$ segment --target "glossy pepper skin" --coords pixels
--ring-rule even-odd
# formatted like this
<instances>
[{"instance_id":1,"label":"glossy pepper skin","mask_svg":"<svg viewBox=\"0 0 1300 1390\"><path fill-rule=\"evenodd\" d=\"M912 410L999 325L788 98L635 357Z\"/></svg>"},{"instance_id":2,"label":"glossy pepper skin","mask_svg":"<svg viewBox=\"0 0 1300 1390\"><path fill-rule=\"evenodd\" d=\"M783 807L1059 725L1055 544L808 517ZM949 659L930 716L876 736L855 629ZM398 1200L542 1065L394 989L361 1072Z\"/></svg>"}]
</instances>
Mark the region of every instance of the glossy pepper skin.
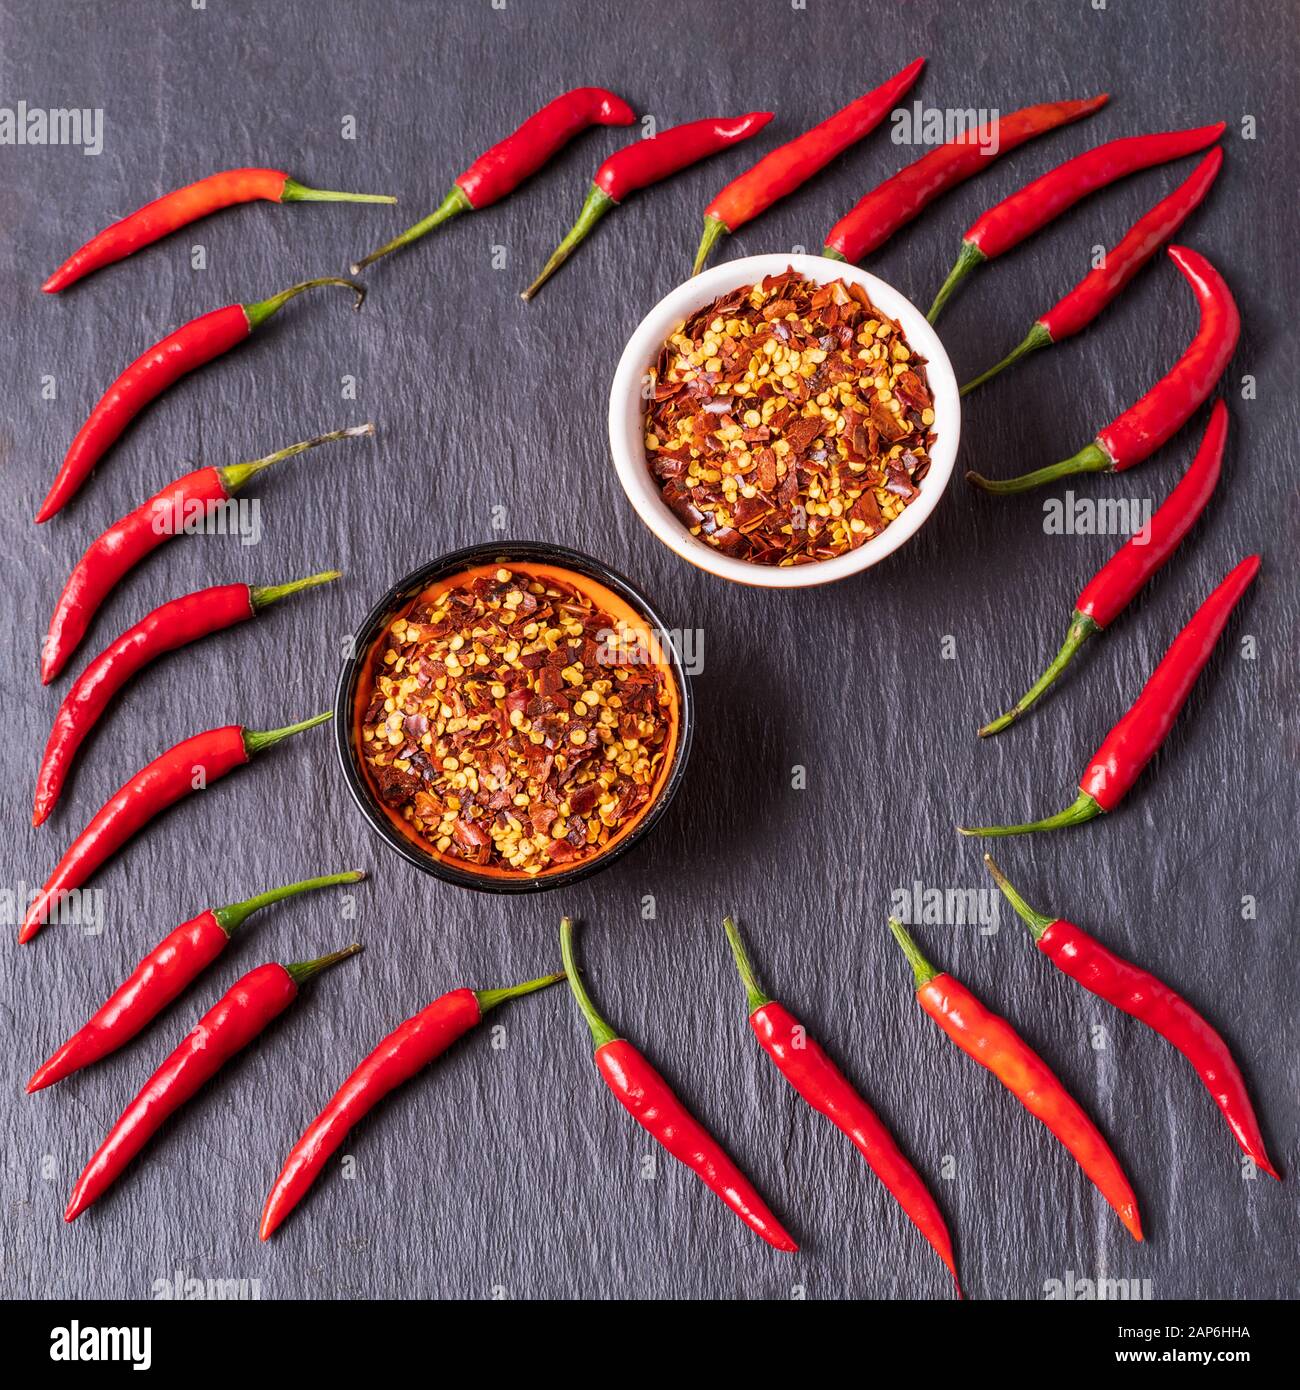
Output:
<instances>
[{"instance_id":1,"label":"glossy pepper skin","mask_svg":"<svg viewBox=\"0 0 1300 1390\"><path fill-rule=\"evenodd\" d=\"M958 827L960 834L979 837L1006 836L1081 824L1116 808L1168 736L1199 675L1209 659L1229 617L1258 572L1261 557L1253 555L1240 562L1213 591L1174 640L1128 712L1111 729L1079 781L1080 795L1069 808L1043 820L1024 824L972 828Z\"/></svg>"},{"instance_id":2,"label":"glossy pepper skin","mask_svg":"<svg viewBox=\"0 0 1300 1390\"><path fill-rule=\"evenodd\" d=\"M1066 1147L1084 1172L1102 1194L1135 1240L1143 1240L1136 1197L1117 1159L1099 1130L1039 1055L1019 1035L1006 1020L988 1010L975 995L951 975L938 973L921 954L914 941L897 921L888 923L914 970L919 1005L961 1050L987 1069Z\"/></svg>"},{"instance_id":3,"label":"glossy pepper skin","mask_svg":"<svg viewBox=\"0 0 1300 1390\"><path fill-rule=\"evenodd\" d=\"M1036 179L983 213L965 233L957 261L926 316L932 324L958 284L977 266L1012 249L1093 192L1135 172L1200 151L1217 142L1226 128L1224 122L1204 127L1118 139L1090 149Z\"/></svg>"},{"instance_id":4,"label":"glossy pepper skin","mask_svg":"<svg viewBox=\"0 0 1300 1390\"><path fill-rule=\"evenodd\" d=\"M124 1111L79 1177L63 1216L69 1223L107 1191L170 1115L182 1106L235 1055L255 1039L265 1028L297 998L301 984L321 971L361 951L359 943L315 960L284 965L269 962L244 975L205 1015L151 1077Z\"/></svg>"},{"instance_id":5,"label":"glossy pepper skin","mask_svg":"<svg viewBox=\"0 0 1300 1390\"><path fill-rule=\"evenodd\" d=\"M823 255L855 264L880 247L941 194L993 166L997 159L1032 139L1093 114L1108 102L1109 96L1105 93L1089 99L1043 103L1015 111L929 151L868 192L831 230L826 239ZM997 153L987 152L995 132L997 139Z\"/></svg>"},{"instance_id":6,"label":"glossy pepper skin","mask_svg":"<svg viewBox=\"0 0 1300 1390\"><path fill-rule=\"evenodd\" d=\"M267 1240L300 1202L354 1126L390 1092L416 1075L482 1021L485 1014L506 1000L527 994L564 980L564 971L503 989L483 991L461 988L445 993L388 1035L355 1069L293 1147L266 1200L259 1229L260 1240Z\"/></svg>"},{"instance_id":7,"label":"glossy pepper skin","mask_svg":"<svg viewBox=\"0 0 1300 1390\"><path fill-rule=\"evenodd\" d=\"M615 203L622 202L632 193L662 180L699 161L752 137L768 125L774 116L771 112L756 111L737 117L713 117L686 123L659 132L655 136L634 141L608 157L596 172L592 183Z\"/></svg>"},{"instance_id":8,"label":"glossy pepper skin","mask_svg":"<svg viewBox=\"0 0 1300 1390\"><path fill-rule=\"evenodd\" d=\"M1193 290L1201 314L1197 332L1175 365L1147 393L1097 434L1096 439L1071 458L1010 480L990 480L970 471L966 479L987 492L1003 495L1020 493L1076 473L1123 471L1145 460L1171 438L1210 395L1233 356L1240 334L1240 315L1230 290L1218 271L1201 254L1182 246L1169 246L1168 255Z\"/></svg>"},{"instance_id":9,"label":"glossy pepper skin","mask_svg":"<svg viewBox=\"0 0 1300 1390\"><path fill-rule=\"evenodd\" d=\"M115 640L88 665L66 695L56 715L37 776L32 826L43 824L55 806L81 744L99 720L110 701L140 670L168 652L252 618L286 596L339 578L339 571L328 571L282 585L257 587L241 584L215 586L180 597L159 606Z\"/></svg>"},{"instance_id":10,"label":"glossy pepper skin","mask_svg":"<svg viewBox=\"0 0 1300 1390\"><path fill-rule=\"evenodd\" d=\"M774 150L724 188L705 209L704 230L691 274L697 274L703 267L716 241L724 234L731 234L801 186L840 154L874 130L918 79L926 59L920 57L875 89L859 97L817 125Z\"/></svg>"},{"instance_id":11,"label":"glossy pepper skin","mask_svg":"<svg viewBox=\"0 0 1300 1390\"><path fill-rule=\"evenodd\" d=\"M355 307L359 309L367 292L358 284L332 276L302 282L268 299L254 303L227 305L189 322L154 345L128 366L105 392L76 435L35 520L44 523L63 508L140 411L186 375L239 345L289 301L304 291L322 285L345 286L356 294Z\"/></svg>"},{"instance_id":12,"label":"glossy pepper skin","mask_svg":"<svg viewBox=\"0 0 1300 1390\"><path fill-rule=\"evenodd\" d=\"M1030 907L1005 878L990 856L985 854L985 863L1004 895L1027 924L1038 948L1059 970L1089 991L1147 1025L1187 1058L1222 1113L1240 1147L1260 1169L1281 1180L1266 1151L1262 1134L1242 1074L1224 1039L1183 997L1154 975L1114 953L1080 927L1063 919L1052 919Z\"/></svg>"},{"instance_id":13,"label":"glossy pepper skin","mask_svg":"<svg viewBox=\"0 0 1300 1390\"><path fill-rule=\"evenodd\" d=\"M887 1127L816 1040L785 1006L767 997L759 988L738 931L729 917L723 923L741 979L747 990L750 1026L761 1047L781 1074L812 1109L824 1116L848 1138L950 1271L959 1297L961 1293L951 1239L940 1209L919 1173L904 1155Z\"/></svg>"},{"instance_id":14,"label":"glossy pepper skin","mask_svg":"<svg viewBox=\"0 0 1300 1390\"><path fill-rule=\"evenodd\" d=\"M366 876L358 870L307 880L275 889L242 902L204 912L173 930L141 960L132 973L77 1033L64 1042L49 1059L39 1067L25 1087L30 1095L113 1053L138 1034L222 954L236 929L253 913L270 904L305 891L359 881Z\"/></svg>"},{"instance_id":15,"label":"glossy pepper skin","mask_svg":"<svg viewBox=\"0 0 1300 1390\"><path fill-rule=\"evenodd\" d=\"M394 197L321 190L306 187L281 171L264 168L239 168L219 172L161 196L96 234L73 254L41 286L45 293L58 293L92 272L117 262L179 229L212 213L231 206L258 200L280 203L317 202L396 203Z\"/></svg>"},{"instance_id":16,"label":"glossy pepper skin","mask_svg":"<svg viewBox=\"0 0 1300 1390\"><path fill-rule=\"evenodd\" d=\"M1192 464L1147 525L1134 534L1086 584L1077 599L1066 641L1047 670L1013 708L979 730L981 738L999 733L1027 712L1057 679L1089 636L1105 629L1124 610L1149 579L1165 564L1207 505L1217 486L1227 435L1228 411L1221 399L1213 406L1206 432Z\"/></svg>"},{"instance_id":17,"label":"glossy pepper skin","mask_svg":"<svg viewBox=\"0 0 1300 1390\"><path fill-rule=\"evenodd\" d=\"M533 284L520 295L527 301L533 297L549 277L563 264L601 218L633 192L650 185L758 133L772 120L771 112L753 112L739 118L711 118L683 124L635 141L614 153L599 167L575 225L556 249Z\"/></svg>"},{"instance_id":18,"label":"glossy pepper skin","mask_svg":"<svg viewBox=\"0 0 1300 1390\"><path fill-rule=\"evenodd\" d=\"M371 254L350 266L354 275L378 259L417 240L460 213L479 211L505 197L545 164L574 137L592 125L627 126L636 120L632 107L614 93L600 87L580 87L560 95L530 117L511 134L481 155L456 179L440 206L431 214Z\"/></svg>"},{"instance_id":19,"label":"glossy pepper skin","mask_svg":"<svg viewBox=\"0 0 1300 1390\"><path fill-rule=\"evenodd\" d=\"M206 467L179 478L113 524L90 545L72 571L56 603L42 648L41 679L46 685L56 678L78 646L99 608L118 583L149 554L178 534L185 534L188 524L209 506L229 499L253 477L272 465L324 443L372 434L375 426L368 424L334 431L294 444L258 460L222 468Z\"/></svg>"},{"instance_id":20,"label":"glossy pepper skin","mask_svg":"<svg viewBox=\"0 0 1300 1390\"><path fill-rule=\"evenodd\" d=\"M333 713L327 712L305 721L273 731L250 731L236 725L208 730L178 743L134 775L103 806L71 844L25 915L18 937L20 944L29 941L45 924L61 896L84 885L102 865L163 810L194 791L205 788L280 740L331 719Z\"/></svg>"},{"instance_id":21,"label":"glossy pepper skin","mask_svg":"<svg viewBox=\"0 0 1300 1390\"><path fill-rule=\"evenodd\" d=\"M667 1151L690 1170L754 1233L777 1250L789 1253L799 1249L754 1187L715 1139L686 1108L663 1077L631 1043L619 1037L595 1009L577 971L572 948L572 924L567 917L561 923L561 948L572 993L590 1028L595 1046L594 1061L598 1072L621 1105Z\"/></svg>"},{"instance_id":22,"label":"glossy pepper skin","mask_svg":"<svg viewBox=\"0 0 1300 1390\"><path fill-rule=\"evenodd\" d=\"M1088 327L1123 290L1141 268L1180 227L1205 198L1223 166L1223 148L1215 146L1187 180L1135 222L1116 246L1070 291L1036 321L1022 342L997 364L961 388L962 397L1035 350L1058 343Z\"/></svg>"}]
</instances>

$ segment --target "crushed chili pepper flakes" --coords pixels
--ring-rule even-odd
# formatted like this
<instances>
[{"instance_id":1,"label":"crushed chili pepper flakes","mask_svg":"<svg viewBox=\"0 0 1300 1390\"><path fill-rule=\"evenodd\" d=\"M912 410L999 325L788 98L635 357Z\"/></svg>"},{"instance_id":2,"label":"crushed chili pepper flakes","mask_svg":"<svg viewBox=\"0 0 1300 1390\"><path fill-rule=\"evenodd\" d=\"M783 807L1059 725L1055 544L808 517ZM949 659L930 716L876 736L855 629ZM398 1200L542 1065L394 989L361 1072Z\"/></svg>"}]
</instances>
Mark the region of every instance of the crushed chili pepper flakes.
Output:
<instances>
[{"instance_id":1,"label":"crushed chili pepper flakes","mask_svg":"<svg viewBox=\"0 0 1300 1390\"><path fill-rule=\"evenodd\" d=\"M648 465L668 506L695 536L731 556L759 564L787 566L830 558L857 548L888 526L916 496L930 465L934 412L923 360L913 354L899 326L872 305L864 287L837 279L820 286L791 269L729 292L694 314L665 342L654 369L644 434Z\"/></svg>"},{"instance_id":2,"label":"crushed chili pepper flakes","mask_svg":"<svg viewBox=\"0 0 1300 1390\"><path fill-rule=\"evenodd\" d=\"M671 744L675 705L667 674L626 620L612 618L575 586L502 567L489 574L458 578L420 597L395 621L376 651L372 697L360 720L362 754L381 800L438 854L474 866L528 876L593 858L649 803Z\"/></svg>"}]
</instances>

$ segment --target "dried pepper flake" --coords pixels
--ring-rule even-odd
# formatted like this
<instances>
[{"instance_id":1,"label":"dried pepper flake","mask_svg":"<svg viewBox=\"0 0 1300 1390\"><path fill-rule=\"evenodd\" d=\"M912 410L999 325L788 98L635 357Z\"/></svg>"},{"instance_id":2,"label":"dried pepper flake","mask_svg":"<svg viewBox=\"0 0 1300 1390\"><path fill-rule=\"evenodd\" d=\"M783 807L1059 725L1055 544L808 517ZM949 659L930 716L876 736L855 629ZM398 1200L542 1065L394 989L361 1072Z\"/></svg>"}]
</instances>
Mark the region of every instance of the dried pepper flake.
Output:
<instances>
[{"instance_id":1,"label":"dried pepper flake","mask_svg":"<svg viewBox=\"0 0 1300 1390\"><path fill-rule=\"evenodd\" d=\"M820 285L789 270L722 296L692 316L666 341L656 364L644 435L648 465L666 503L693 535L731 556L759 564L787 566L825 559L851 551L881 532L916 496L929 467L934 410L922 359L913 354L899 326L874 307L863 287L838 279Z\"/></svg>"},{"instance_id":2,"label":"dried pepper flake","mask_svg":"<svg viewBox=\"0 0 1300 1390\"><path fill-rule=\"evenodd\" d=\"M671 674L647 646L647 637L623 616L611 616L576 584L517 565L468 572L422 593L390 626L373 649L370 681L358 703L358 743L374 790L392 818L425 849L471 870L529 876L590 860L628 830L652 804L675 745L676 693Z\"/></svg>"}]
</instances>

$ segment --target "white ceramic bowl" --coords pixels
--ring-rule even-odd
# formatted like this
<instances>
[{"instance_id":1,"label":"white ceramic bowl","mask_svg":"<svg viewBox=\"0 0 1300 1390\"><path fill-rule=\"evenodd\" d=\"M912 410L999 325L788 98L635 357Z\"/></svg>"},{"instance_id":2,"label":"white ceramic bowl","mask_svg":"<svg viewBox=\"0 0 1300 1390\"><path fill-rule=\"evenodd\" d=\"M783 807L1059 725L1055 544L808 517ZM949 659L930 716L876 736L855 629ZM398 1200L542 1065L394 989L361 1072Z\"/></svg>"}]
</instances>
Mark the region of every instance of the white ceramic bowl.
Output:
<instances>
[{"instance_id":1,"label":"white ceramic bowl","mask_svg":"<svg viewBox=\"0 0 1300 1390\"><path fill-rule=\"evenodd\" d=\"M640 517L661 541L696 566L729 580L762 587L791 588L821 585L866 570L903 545L926 521L946 489L954 467L960 434L960 402L957 381L941 342L921 311L890 285L851 265L808 254L769 254L738 259L709 268L669 293L645 316L627 344L615 372L609 403L609 434L614 463L625 492ZM731 557L692 535L664 502L648 466L643 441L643 384L667 337L700 308L733 289L789 268L820 284L837 278L864 286L872 303L900 325L911 349L925 359L935 415L930 469L919 487L919 495L881 533L853 551L826 560L786 567L757 564Z\"/></svg>"}]
</instances>

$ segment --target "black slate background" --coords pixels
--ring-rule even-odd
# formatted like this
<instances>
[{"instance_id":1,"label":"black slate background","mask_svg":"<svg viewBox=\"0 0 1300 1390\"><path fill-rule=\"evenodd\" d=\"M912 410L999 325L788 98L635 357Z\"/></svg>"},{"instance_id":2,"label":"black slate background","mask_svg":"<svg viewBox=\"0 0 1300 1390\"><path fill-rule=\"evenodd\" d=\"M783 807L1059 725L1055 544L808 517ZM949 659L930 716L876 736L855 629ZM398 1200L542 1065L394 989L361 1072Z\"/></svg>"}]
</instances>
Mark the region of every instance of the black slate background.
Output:
<instances>
[{"instance_id":1,"label":"black slate background","mask_svg":"<svg viewBox=\"0 0 1300 1390\"><path fill-rule=\"evenodd\" d=\"M849 1147L785 1088L753 1044L718 919L738 913L765 980L842 1059L940 1193L973 1296L1038 1299L1053 1278L1149 1279L1151 1297L1291 1297L1300 1227L1291 1186L1242 1179L1236 1146L1185 1063L1144 1029L1055 975L1008 910L991 936L965 925L919 927L922 947L1015 1021L1100 1121L1137 1185L1149 1241L1137 1247L1051 1137L921 1016L883 922L897 886L989 887L953 821L1052 811L1178 628L1236 558L1261 549L1266 567L1164 751L1120 813L1079 831L1002 843L1002 864L1031 900L1074 918L1178 985L1220 1025L1246 1069L1276 1161L1297 1164L1296 821L1295 346L1296 31L1285 3L792 4L384 3L0 4L0 102L105 108L105 152L4 147L0 271L7 365L3 401L3 884L39 884L91 812L137 767L191 731L232 721L269 728L329 705L345 635L393 579L440 551L509 534L586 549L640 581L674 623L706 634L695 753L684 789L650 843L575 891L514 901L456 891L418 874L372 839L347 799L327 730L311 733L171 813L101 874L106 930L55 929L0 952L4 1160L0 1291L9 1296L153 1298L158 1279L255 1279L260 1297L947 1297L947 1276ZM918 539L871 573L833 589L780 595L730 587L679 562L636 521L610 467L604 419L612 365L635 323L689 268L704 203L759 147L695 168L618 211L532 306L517 296L576 212L591 172L625 134L592 131L514 198L371 270L363 313L324 291L151 408L63 516L37 531L29 520L78 424L115 373L145 346L197 313L342 267L435 205L463 164L562 88L600 81L666 124L775 104L768 149L924 53L931 60L914 94L928 105L1001 108L1110 90L1103 114L1022 149L931 209L869 266L926 305L977 211L1100 139L1226 118L1226 170L1182 236L1221 267L1241 300L1244 335L1226 380L1233 429L1215 513L1031 722L985 746L973 729L1020 691L1063 636L1074 593L1117 541L1042 533L1041 497L991 502L956 482ZM100 614L77 665L158 602L216 581L274 582L337 564L347 580L160 663L118 701L48 826L28 827L31 778L59 697L37 683L37 645L64 577L93 534L188 465L235 463L320 430L371 418L379 438L315 452L265 480L260 546L207 537L172 546L133 576ZM783 1258L749 1237L683 1169L662 1160L598 1083L578 1017L558 990L499 1013L500 1034L474 1036L354 1133L351 1182L335 1167L270 1246L255 1240L262 1197L303 1124L378 1037L447 987L509 983L553 966L560 912L578 917L590 985L610 1017L654 1058L787 1218L804 1250ZM1072 452L1167 367L1195 327L1192 299L1162 258L1085 337L1039 356L968 403L959 465L1007 475ZM325 980L167 1128L124 1182L70 1229L59 1218L75 1176L143 1078L233 979L262 960L304 958L358 935L369 950ZM373 871L347 921L340 896L319 895L267 913L157 1025L105 1064L30 1099L22 1081L174 923L272 884L355 864ZM970 283L940 325L961 377L990 362L1192 164L1109 189ZM89 232L163 191L222 167L265 162L319 186L397 192L399 209L248 206L216 217L51 300L38 283ZM891 145L886 127L729 243L730 254L812 247L861 192L917 153ZM1189 460L1205 415L1138 472L1078 482L1079 495L1163 498Z\"/></svg>"}]
</instances>

